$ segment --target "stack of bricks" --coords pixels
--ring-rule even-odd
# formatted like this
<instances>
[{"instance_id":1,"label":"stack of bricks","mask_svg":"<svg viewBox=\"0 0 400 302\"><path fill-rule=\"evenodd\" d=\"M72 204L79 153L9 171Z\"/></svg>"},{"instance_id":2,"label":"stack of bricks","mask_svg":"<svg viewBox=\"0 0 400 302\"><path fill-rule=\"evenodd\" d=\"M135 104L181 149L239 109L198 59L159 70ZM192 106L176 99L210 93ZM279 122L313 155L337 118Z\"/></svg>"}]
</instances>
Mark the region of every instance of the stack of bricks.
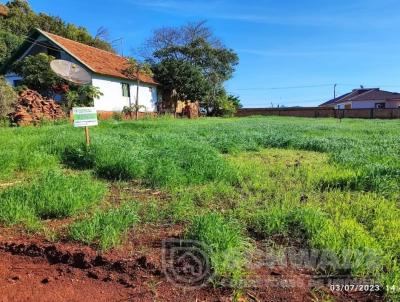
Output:
<instances>
[{"instance_id":1,"label":"stack of bricks","mask_svg":"<svg viewBox=\"0 0 400 302\"><path fill-rule=\"evenodd\" d=\"M67 118L61 106L54 101L44 98L37 92L33 90L25 90L20 93L18 100L14 108L14 112L10 114L10 118L12 122L20 126L33 125L39 124L42 120L57 120Z\"/></svg>"}]
</instances>

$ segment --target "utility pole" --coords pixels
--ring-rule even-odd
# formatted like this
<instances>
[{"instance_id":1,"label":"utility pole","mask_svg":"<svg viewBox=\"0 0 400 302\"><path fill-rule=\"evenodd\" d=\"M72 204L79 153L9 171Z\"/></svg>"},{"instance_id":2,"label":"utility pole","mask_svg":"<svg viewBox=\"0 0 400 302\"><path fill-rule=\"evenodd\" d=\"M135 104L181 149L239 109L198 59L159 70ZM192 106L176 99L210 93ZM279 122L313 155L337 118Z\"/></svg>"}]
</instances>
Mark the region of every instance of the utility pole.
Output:
<instances>
[{"instance_id":1,"label":"utility pole","mask_svg":"<svg viewBox=\"0 0 400 302\"><path fill-rule=\"evenodd\" d=\"M139 62L137 62L136 69L137 87L136 95L135 106L136 107L135 110L136 110L135 115L135 119L138 120L139 114L139 94L140 76L140 69Z\"/></svg>"},{"instance_id":2,"label":"utility pole","mask_svg":"<svg viewBox=\"0 0 400 302\"><path fill-rule=\"evenodd\" d=\"M336 88L338 84L334 84L334 99L336 99Z\"/></svg>"}]
</instances>

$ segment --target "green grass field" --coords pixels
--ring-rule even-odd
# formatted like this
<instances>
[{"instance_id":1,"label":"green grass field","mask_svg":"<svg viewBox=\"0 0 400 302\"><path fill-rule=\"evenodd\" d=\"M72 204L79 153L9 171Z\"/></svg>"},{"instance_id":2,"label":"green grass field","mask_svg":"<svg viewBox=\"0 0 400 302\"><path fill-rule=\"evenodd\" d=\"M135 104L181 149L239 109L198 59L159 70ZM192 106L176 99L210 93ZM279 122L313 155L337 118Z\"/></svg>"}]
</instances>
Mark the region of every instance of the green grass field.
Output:
<instances>
[{"instance_id":1,"label":"green grass field","mask_svg":"<svg viewBox=\"0 0 400 302\"><path fill-rule=\"evenodd\" d=\"M44 220L69 218L73 221L66 232L68 239L94 245L102 251L121 245L127 232L138 224L153 223L185 224L185 236L202 242L218 280L230 279L237 287L245 277L255 240L268 240L279 246L295 244L302 247L330 251L342 262L350 264L345 273L359 278L368 277L385 286L400 285L400 190L400 121L356 120L313 119L278 117L252 117L254 118L184 120L162 119L131 122L106 121L91 129L92 145L86 149L83 131L66 124L62 125L21 128L0 128L0 223L6 226L21 225L31 232L47 232ZM109 205L107 198L111 184L128 185L133 182L145 187L165 192L171 197L166 201L155 200L145 203L128 198L118 207ZM332 267L320 268L319 274L344 274L343 269ZM396 294L388 292L395 300Z\"/></svg>"}]
</instances>

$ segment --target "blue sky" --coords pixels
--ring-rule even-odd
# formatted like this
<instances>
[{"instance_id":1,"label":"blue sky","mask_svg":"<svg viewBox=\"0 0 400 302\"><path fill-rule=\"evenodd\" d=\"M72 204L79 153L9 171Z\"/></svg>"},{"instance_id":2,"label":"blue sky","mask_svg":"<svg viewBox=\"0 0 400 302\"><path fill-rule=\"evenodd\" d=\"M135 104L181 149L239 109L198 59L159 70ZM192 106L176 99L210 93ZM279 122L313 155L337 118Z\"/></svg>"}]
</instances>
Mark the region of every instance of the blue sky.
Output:
<instances>
[{"instance_id":1,"label":"blue sky","mask_svg":"<svg viewBox=\"0 0 400 302\"><path fill-rule=\"evenodd\" d=\"M66 21L87 27L93 34L102 25L109 30L111 40L123 38L123 44L117 44L119 51L126 55L133 55L132 50L138 47L148 37L154 29L164 26L180 25L190 21L207 19L209 25L228 47L233 48L239 54L240 62L234 77L226 86L229 92L240 96L245 107L264 107L279 104L289 106L299 105L308 106L317 105L333 96L333 84L338 83L337 94L346 92L362 84L366 87L380 87L387 90L400 91L400 1L396 0L296 0L280 1L274 0L256 1L252 0L242 1L221 0L211 1L189 0L106 0L102 1L88 0L49 1L31 0L30 3L35 10L62 17ZM312 86L314 87L296 88L300 86Z\"/></svg>"}]
</instances>

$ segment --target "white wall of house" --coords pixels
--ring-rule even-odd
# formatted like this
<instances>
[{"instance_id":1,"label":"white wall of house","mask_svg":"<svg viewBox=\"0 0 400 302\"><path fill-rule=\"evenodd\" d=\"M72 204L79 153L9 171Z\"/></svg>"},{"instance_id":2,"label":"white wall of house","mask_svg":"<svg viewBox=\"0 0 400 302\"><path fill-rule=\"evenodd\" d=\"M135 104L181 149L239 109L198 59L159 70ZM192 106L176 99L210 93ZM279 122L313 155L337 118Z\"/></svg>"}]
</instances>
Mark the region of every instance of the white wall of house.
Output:
<instances>
[{"instance_id":1,"label":"white wall of house","mask_svg":"<svg viewBox=\"0 0 400 302\"><path fill-rule=\"evenodd\" d=\"M386 108L400 108L400 100L398 101L387 101L386 104Z\"/></svg>"},{"instance_id":2,"label":"white wall of house","mask_svg":"<svg viewBox=\"0 0 400 302\"><path fill-rule=\"evenodd\" d=\"M98 87L103 94L100 98L95 100L94 103L95 108L99 111L114 111L118 112L122 111L125 106L135 105L137 89L137 82L102 75L94 74L79 62L66 52L61 50L60 54L60 58L74 63L87 70L92 75L92 85ZM140 109L141 112L154 112L157 110L156 103L158 98L156 85L152 85L141 83L139 86L139 105L143 105L145 108ZM23 78L13 73L9 73L5 77L7 81L10 85L15 86L17 80L21 80ZM20 58L23 58L28 55L43 51L36 49L37 45L33 43ZM122 93L122 83L126 83L130 85L130 97L124 97ZM39 42L44 42L49 39L41 35L37 40Z\"/></svg>"},{"instance_id":3,"label":"white wall of house","mask_svg":"<svg viewBox=\"0 0 400 302\"><path fill-rule=\"evenodd\" d=\"M352 104L352 109L366 109L375 108L375 105L378 103L385 103L385 108L398 108L400 105L400 101L390 101L388 102L384 100L378 101L380 100L376 100L372 101L353 101Z\"/></svg>"},{"instance_id":4,"label":"white wall of house","mask_svg":"<svg viewBox=\"0 0 400 302\"><path fill-rule=\"evenodd\" d=\"M94 74L92 76L92 85L98 87L103 94L100 98L95 100L94 105L98 111L121 111L125 106L134 105L136 98L136 82L127 80ZM157 90L156 86L149 85L144 83L139 85L139 105L145 106L145 109L139 110L142 112L152 112L156 111L157 94ZM130 85L130 97L124 97L122 93L122 83L126 83Z\"/></svg>"}]
</instances>

